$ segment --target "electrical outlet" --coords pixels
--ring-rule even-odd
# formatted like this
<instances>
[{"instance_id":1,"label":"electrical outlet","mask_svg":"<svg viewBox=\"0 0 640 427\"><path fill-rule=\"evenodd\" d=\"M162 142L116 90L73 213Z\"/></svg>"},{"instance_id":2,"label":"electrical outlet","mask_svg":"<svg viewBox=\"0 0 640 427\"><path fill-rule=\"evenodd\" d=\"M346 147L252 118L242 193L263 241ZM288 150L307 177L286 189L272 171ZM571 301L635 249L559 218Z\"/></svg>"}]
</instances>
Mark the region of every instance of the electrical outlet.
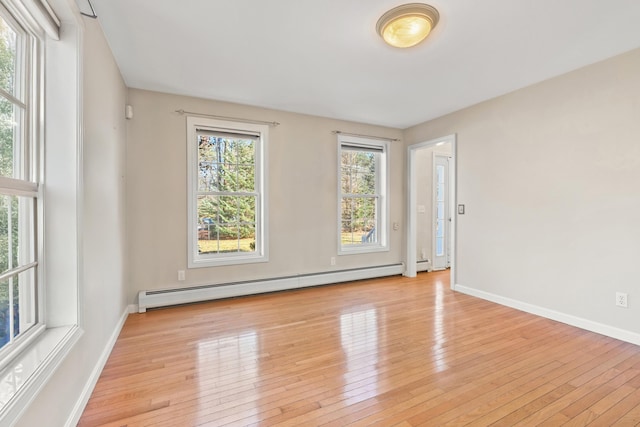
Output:
<instances>
[{"instance_id":1,"label":"electrical outlet","mask_svg":"<svg viewBox=\"0 0 640 427\"><path fill-rule=\"evenodd\" d=\"M178 281L184 281L185 279L185 271L183 270L178 270Z\"/></svg>"},{"instance_id":2,"label":"electrical outlet","mask_svg":"<svg viewBox=\"0 0 640 427\"><path fill-rule=\"evenodd\" d=\"M617 292L616 293L616 306L627 308L628 308L628 297L627 293Z\"/></svg>"},{"instance_id":3,"label":"electrical outlet","mask_svg":"<svg viewBox=\"0 0 640 427\"><path fill-rule=\"evenodd\" d=\"M331 257L330 260L330 264L331 266L335 266L336 264L336 257Z\"/></svg>"}]
</instances>

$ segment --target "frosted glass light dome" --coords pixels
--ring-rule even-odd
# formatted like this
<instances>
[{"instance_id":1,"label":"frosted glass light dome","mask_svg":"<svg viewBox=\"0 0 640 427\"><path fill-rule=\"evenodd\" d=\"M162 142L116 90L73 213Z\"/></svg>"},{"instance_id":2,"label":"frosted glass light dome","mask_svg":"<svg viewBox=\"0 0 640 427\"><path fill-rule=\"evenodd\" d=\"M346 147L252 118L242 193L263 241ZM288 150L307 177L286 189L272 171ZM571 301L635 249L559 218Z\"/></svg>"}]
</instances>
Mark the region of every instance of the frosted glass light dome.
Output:
<instances>
[{"instance_id":1,"label":"frosted glass light dome","mask_svg":"<svg viewBox=\"0 0 640 427\"><path fill-rule=\"evenodd\" d=\"M414 3L399 6L392 9L387 12L378 20L376 28L380 35L389 45L400 48L405 48L414 46L418 44L426 38L437 23L439 19L439 13L435 8L426 4Z\"/></svg>"}]
</instances>

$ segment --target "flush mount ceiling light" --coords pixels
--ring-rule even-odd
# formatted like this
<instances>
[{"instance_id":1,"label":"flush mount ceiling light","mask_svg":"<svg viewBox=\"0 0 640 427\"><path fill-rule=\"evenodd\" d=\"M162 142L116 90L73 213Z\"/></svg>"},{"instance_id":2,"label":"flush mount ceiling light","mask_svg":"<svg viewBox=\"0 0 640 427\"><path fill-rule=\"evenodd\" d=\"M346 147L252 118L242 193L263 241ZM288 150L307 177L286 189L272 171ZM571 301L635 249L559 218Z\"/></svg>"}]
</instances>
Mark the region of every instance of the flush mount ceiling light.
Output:
<instances>
[{"instance_id":1,"label":"flush mount ceiling light","mask_svg":"<svg viewBox=\"0 0 640 427\"><path fill-rule=\"evenodd\" d=\"M405 48L415 46L426 38L439 21L439 13L435 8L429 5L420 3L411 3L398 6L385 13L378 21L376 27L378 33L389 45L400 48Z\"/></svg>"}]
</instances>

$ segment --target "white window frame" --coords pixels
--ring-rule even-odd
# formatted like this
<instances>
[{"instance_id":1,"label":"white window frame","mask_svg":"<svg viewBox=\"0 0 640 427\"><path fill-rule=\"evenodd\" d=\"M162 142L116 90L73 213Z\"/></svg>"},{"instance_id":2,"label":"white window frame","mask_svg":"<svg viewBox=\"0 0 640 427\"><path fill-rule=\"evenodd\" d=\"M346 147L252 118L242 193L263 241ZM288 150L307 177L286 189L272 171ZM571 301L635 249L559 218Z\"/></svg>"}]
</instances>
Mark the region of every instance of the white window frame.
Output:
<instances>
[{"instance_id":1,"label":"white window frame","mask_svg":"<svg viewBox=\"0 0 640 427\"><path fill-rule=\"evenodd\" d=\"M2 91L4 97L17 108L22 108L21 123L15 144L20 144L20 147L14 146L14 167L18 172L18 177L0 177L0 196L19 196L34 199L33 215L36 222L32 224L24 218L18 218L21 223L20 231L21 235L33 239L29 247L34 253L34 258L30 265L16 266L3 274L6 278L17 276L19 271L25 272L32 269L36 288L29 290L21 289L20 304L25 303L22 292L28 291L35 322L29 329L21 333L0 349L0 371L4 368L45 330L43 305L42 266L40 259L42 252L42 235L35 230L42 230L41 212L43 211L42 195L39 184L39 151L40 145L38 124L39 120L40 91L39 76L42 71L39 56L41 49L41 40L28 30L25 25L0 3L0 10L4 19L16 32L18 38L16 57L16 73L20 73L20 77L16 82L18 92L17 96ZM23 232L25 226L30 228Z\"/></svg>"},{"instance_id":2,"label":"white window frame","mask_svg":"<svg viewBox=\"0 0 640 427\"><path fill-rule=\"evenodd\" d=\"M389 251L388 238L388 232L389 226L388 222L389 214L388 192L389 184L389 141L348 135L344 134L338 134L337 141L337 227L338 255L346 255ZM343 196L342 189L342 148L351 146L380 152L380 159L376 169L376 187L377 205L376 232L377 242L346 245L342 245L342 200Z\"/></svg>"},{"instance_id":3,"label":"white window frame","mask_svg":"<svg viewBox=\"0 0 640 427\"><path fill-rule=\"evenodd\" d=\"M81 20L74 5L61 0L48 0L56 5L55 13L46 0L2 0L2 5L27 33L33 42L32 71L29 82L32 116L25 123L24 133L28 131L32 150L29 155L34 157L28 183L17 190L15 194L32 195L37 189L37 273L38 323L10 353L2 355L0 375L0 389L3 395L0 404L0 425L14 425L57 369L66 359L82 335L82 319L79 307L83 292L79 286L82 242L79 230L82 223L81 197L82 193L82 37ZM65 19L65 32L61 39L59 32L60 21L55 14L60 12Z\"/></svg>"},{"instance_id":4,"label":"white window frame","mask_svg":"<svg viewBox=\"0 0 640 427\"><path fill-rule=\"evenodd\" d=\"M268 132L270 128L266 125L222 120L196 116L187 116L187 177L188 207L187 211L188 237L188 268L196 268L264 262L268 262L268 194L267 175ZM255 190L257 194L256 211L256 236L255 251L249 253L199 254L198 249L198 229L197 208L198 186L198 156L197 129L204 129L214 132L257 135L255 169Z\"/></svg>"}]
</instances>

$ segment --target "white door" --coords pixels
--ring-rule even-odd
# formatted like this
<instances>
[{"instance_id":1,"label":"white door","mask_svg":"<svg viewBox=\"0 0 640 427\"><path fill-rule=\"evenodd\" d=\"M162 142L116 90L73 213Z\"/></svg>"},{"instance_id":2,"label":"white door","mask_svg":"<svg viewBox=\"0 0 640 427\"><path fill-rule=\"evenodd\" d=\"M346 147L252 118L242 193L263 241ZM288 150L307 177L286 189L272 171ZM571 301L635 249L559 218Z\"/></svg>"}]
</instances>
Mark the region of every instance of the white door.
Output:
<instances>
[{"instance_id":1,"label":"white door","mask_svg":"<svg viewBox=\"0 0 640 427\"><path fill-rule=\"evenodd\" d=\"M442 270L450 267L450 207L449 174L449 165L450 157L443 155L434 154L434 161L433 198L434 215L433 246L433 262L432 266L433 270Z\"/></svg>"}]
</instances>

